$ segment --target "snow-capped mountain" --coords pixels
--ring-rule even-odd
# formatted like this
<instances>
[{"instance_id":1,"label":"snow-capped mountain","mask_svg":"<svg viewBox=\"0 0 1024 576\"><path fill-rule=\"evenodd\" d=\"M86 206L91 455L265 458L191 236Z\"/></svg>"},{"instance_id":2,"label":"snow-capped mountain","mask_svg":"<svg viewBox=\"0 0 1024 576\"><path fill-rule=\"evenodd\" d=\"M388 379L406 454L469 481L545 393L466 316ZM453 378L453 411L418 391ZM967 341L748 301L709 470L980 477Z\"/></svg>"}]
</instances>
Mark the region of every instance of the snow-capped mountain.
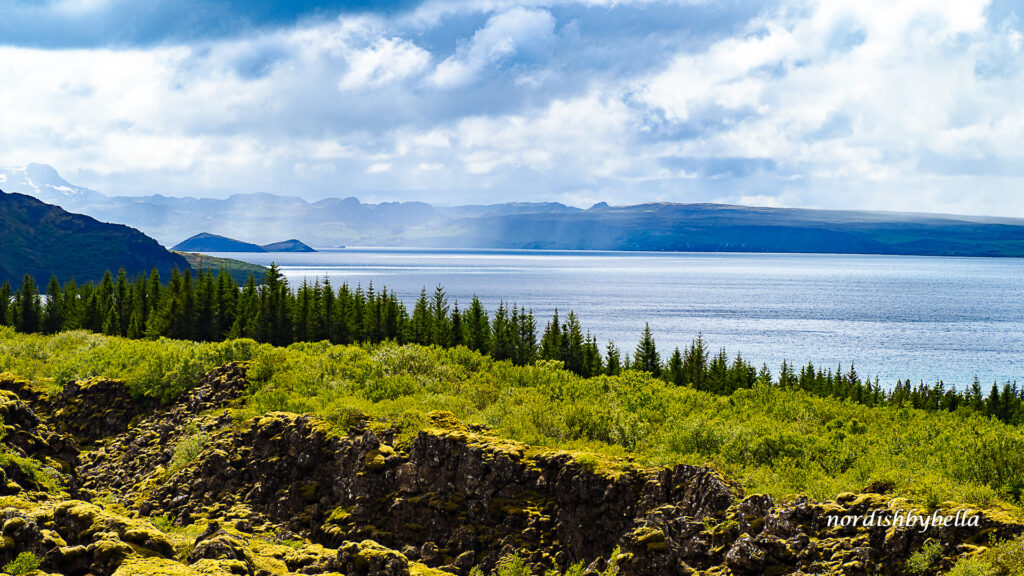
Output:
<instances>
[{"instance_id":1,"label":"snow-capped mountain","mask_svg":"<svg viewBox=\"0 0 1024 576\"><path fill-rule=\"evenodd\" d=\"M74 185L64 180L54 168L48 165L32 163L26 166L6 169L0 167L0 190L10 193L18 193L32 196L46 203L58 205L66 209L72 209L103 196L95 191Z\"/></svg>"}]
</instances>

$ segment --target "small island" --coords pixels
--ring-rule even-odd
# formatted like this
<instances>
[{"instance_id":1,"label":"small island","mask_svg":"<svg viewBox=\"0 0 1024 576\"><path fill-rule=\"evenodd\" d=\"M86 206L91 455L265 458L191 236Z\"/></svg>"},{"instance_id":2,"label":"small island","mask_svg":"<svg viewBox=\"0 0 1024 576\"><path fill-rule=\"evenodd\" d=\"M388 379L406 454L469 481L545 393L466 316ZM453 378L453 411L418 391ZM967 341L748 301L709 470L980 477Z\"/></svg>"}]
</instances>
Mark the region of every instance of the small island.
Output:
<instances>
[{"instance_id":1,"label":"small island","mask_svg":"<svg viewBox=\"0 0 1024 576\"><path fill-rule=\"evenodd\" d=\"M177 244L172 249L176 251L187 252L300 252L308 253L317 251L295 238L263 245L246 242L219 235L204 232L195 235Z\"/></svg>"}]
</instances>

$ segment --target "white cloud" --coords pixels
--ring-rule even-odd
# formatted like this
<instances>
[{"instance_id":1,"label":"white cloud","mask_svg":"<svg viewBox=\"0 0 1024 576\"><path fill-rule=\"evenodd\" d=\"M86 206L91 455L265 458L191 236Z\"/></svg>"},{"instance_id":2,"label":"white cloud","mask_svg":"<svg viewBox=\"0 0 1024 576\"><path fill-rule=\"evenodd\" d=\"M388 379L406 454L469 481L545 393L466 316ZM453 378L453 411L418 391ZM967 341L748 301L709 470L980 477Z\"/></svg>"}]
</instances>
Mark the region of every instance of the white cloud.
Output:
<instances>
[{"instance_id":1,"label":"white cloud","mask_svg":"<svg viewBox=\"0 0 1024 576\"><path fill-rule=\"evenodd\" d=\"M339 88L343 90L357 89L365 86L378 87L405 79L421 72L429 65L430 55L427 51L406 40L398 38L379 39L369 48L357 51L349 57L349 71L339 83Z\"/></svg>"},{"instance_id":2,"label":"white cloud","mask_svg":"<svg viewBox=\"0 0 1024 576\"><path fill-rule=\"evenodd\" d=\"M873 0L857 3L787 1L740 26L700 32L650 25L653 52L646 63L586 18L631 8L629 2L594 2L600 9L567 10L549 1L474 0L468 3L433 0L408 14L348 16L230 38L150 47L69 50L0 47L0 166L47 161L79 184L111 193L223 194L257 190L316 195L377 193L438 202L566 199L575 203L714 200L806 206L957 210L1024 214L1024 202L1015 198L1024 177L1024 114L1017 95L1024 92L1024 37L1016 20L988 21L985 0ZM65 0L64 9L100 10L102 0ZM755 169L713 169L746 161ZM555 21L571 11L576 22Z\"/></svg>"},{"instance_id":3,"label":"white cloud","mask_svg":"<svg viewBox=\"0 0 1024 576\"><path fill-rule=\"evenodd\" d=\"M468 43L460 48L456 54L443 61L437 66L431 79L434 84L443 88L455 88L471 82L482 70L516 54L534 54L551 49L554 38L555 19L548 10L514 8L490 18L483 28L479 29Z\"/></svg>"}]
</instances>

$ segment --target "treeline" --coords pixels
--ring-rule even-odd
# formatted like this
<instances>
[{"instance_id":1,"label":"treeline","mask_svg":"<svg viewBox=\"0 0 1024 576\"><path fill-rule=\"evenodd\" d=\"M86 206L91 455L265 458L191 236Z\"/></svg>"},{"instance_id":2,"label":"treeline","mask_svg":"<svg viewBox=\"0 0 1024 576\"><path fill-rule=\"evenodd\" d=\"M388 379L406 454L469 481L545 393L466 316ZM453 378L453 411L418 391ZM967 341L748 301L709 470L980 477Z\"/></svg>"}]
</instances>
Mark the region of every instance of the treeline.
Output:
<instances>
[{"instance_id":1,"label":"treeline","mask_svg":"<svg viewBox=\"0 0 1024 576\"><path fill-rule=\"evenodd\" d=\"M447 347L464 346L497 359L528 366L538 360L554 360L580 376L615 375L626 369L643 370L672 383L722 395L760 385L802 390L817 396L839 398L871 406L892 405L928 410L970 410L1013 424L1024 424L1024 391L1015 383L993 384L986 395L978 378L962 392L939 381L931 385L900 380L892 390L884 390L877 380L861 379L854 368L819 369L809 363L798 371L785 360L776 378L765 364L759 370L738 355L730 360L724 349L712 355L699 336L683 351L676 348L664 362L647 325L633 353L624 353L611 341L602 350L595 336L585 331L572 310L562 319L557 310L541 332L531 309L501 302L492 316L476 296L464 310L450 301L440 285L432 293L422 290L411 313L395 293L383 288L342 285L336 290L326 278L291 289L277 267L273 264L261 285L252 278L240 285L227 273L175 271L165 284L157 271L129 279L123 270L115 277L106 273L101 282L78 285L72 280L61 286L54 276L41 297L30 275L15 292L7 282L0 286L0 325L10 325L22 332L52 333L81 329L130 338L170 338L201 341L247 338L276 345L327 340L336 344L375 343L389 341Z\"/></svg>"}]
</instances>

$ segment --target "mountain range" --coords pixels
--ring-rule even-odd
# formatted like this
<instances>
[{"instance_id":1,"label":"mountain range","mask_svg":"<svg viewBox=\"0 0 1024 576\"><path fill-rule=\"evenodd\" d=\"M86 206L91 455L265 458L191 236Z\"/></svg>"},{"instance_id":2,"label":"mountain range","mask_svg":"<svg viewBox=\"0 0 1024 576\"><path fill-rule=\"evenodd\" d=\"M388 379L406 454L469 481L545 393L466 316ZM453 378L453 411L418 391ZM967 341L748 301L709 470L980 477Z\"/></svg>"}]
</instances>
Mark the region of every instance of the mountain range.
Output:
<instances>
[{"instance_id":1,"label":"mountain range","mask_svg":"<svg viewBox=\"0 0 1024 576\"><path fill-rule=\"evenodd\" d=\"M648 203L631 206L612 206L602 203L584 209L556 203L514 203L445 207L419 202L364 203L353 197L327 199L311 202L295 196L263 193L242 194L220 199L163 196L113 197L68 183L52 167L36 164L18 169L0 170L0 187L24 193L101 220L128 223L170 246L202 231L260 245L282 238L301 236L309 245L326 247L342 245L474 248L596 249L607 250L773 252L845 253L1024 257L1024 219L911 213L766 208L713 204Z\"/></svg>"}]
</instances>

